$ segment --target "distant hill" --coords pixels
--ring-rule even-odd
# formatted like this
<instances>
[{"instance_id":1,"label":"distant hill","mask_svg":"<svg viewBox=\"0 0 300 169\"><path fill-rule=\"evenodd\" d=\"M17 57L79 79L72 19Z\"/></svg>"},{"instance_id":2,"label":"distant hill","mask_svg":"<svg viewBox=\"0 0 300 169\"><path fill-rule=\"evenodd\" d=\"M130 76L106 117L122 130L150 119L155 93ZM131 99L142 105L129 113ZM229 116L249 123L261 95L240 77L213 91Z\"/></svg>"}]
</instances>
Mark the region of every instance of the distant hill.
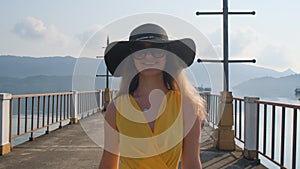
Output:
<instances>
[{"instance_id":1,"label":"distant hill","mask_svg":"<svg viewBox=\"0 0 300 169\"><path fill-rule=\"evenodd\" d=\"M238 85L234 87L233 88L234 94L240 96L258 96L268 98L287 98L294 99L295 97L295 88L300 86L300 74L296 74L292 75L278 78L270 77L265 77L253 79L249 80Z\"/></svg>"},{"instance_id":2,"label":"distant hill","mask_svg":"<svg viewBox=\"0 0 300 169\"><path fill-rule=\"evenodd\" d=\"M71 91L72 87L72 77L70 76L47 76L41 75L39 76L35 76L23 78L22 78L0 77L0 87L1 93L23 94L43 93L60 92Z\"/></svg>"},{"instance_id":3,"label":"distant hill","mask_svg":"<svg viewBox=\"0 0 300 169\"><path fill-rule=\"evenodd\" d=\"M251 65L247 64L239 64L235 63L229 65L229 69L230 87L235 86L241 83L251 79L269 76L269 77L273 77L275 78L287 76L292 75L297 73L291 70L291 69L281 72L274 70L262 67L255 66L255 64ZM220 77L220 73L224 73L222 66L222 64L202 64L194 63L191 67L191 69L196 76L203 79L202 82L200 80L198 83L206 85L210 82L207 78L213 79L217 74L219 79Z\"/></svg>"},{"instance_id":4,"label":"distant hill","mask_svg":"<svg viewBox=\"0 0 300 169\"><path fill-rule=\"evenodd\" d=\"M39 58L31 57L23 56L25 57L15 56L5 55L1 55L0 58L0 76L5 77L9 77L24 78L30 76L37 76L41 75L54 76L70 76L73 74L74 66L76 62L76 58L70 57L71 56L61 57L57 56L51 57L43 57Z\"/></svg>"},{"instance_id":5,"label":"distant hill","mask_svg":"<svg viewBox=\"0 0 300 169\"><path fill-rule=\"evenodd\" d=\"M57 91L68 91L72 89L72 80L73 74L85 76L92 76L85 80L78 79L79 82L92 82L96 80L95 85L92 83L93 87L97 85L97 89L103 89L105 86L105 78L98 77L92 80L96 74L105 74L105 67L103 62L100 62L100 59L92 58L82 58L78 59L70 56L66 56L62 57L60 56L42 57L38 58L34 57L22 56L0 55L0 92L10 92L15 94L26 93L54 92ZM295 72L291 70L280 72L270 69L255 66L255 64L251 65L247 64L231 64L229 68L230 82L230 89L237 85L236 89L241 89L238 86L251 79L266 77L266 76L276 78L287 76L295 74ZM212 83L216 83L213 79L217 79L218 87L222 89L222 82L221 84L222 77L221 75L223 71L222 64L210 64L206 63L204 64L194 63L190 68L198 84L204 87L210 87ZM82 83L79 88L83 91L86 83Z\"/></svg>"}]
</instances>

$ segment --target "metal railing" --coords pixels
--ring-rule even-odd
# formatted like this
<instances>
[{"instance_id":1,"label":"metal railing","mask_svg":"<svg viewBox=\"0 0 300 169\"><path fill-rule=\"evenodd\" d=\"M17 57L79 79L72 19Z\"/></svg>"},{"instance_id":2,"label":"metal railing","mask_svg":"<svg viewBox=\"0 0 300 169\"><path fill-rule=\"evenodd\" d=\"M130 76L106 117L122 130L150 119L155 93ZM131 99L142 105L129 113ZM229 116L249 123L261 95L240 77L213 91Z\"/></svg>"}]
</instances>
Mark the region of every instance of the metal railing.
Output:
<instances>
[{"instance_id":1,"label":"metal railing","mask_svg":"<svg viewBox=\"0 0 300 169\"><path fill-rule=\"evenodd\" d=\"M101 99L103 94L103 91L85 91L83 92L78 92L78 98L77 96L78 102L80 104L77 104L78 114L78 116L81 116L81 118L85 117L86 114L88 116L91 112L92 114L94 113L101 110L103 103L102 104L103 99Z\"/></svg>"},{"instance_id":2,"label":"metal railing","mask_svg":"<svg viewBox=\"0 0 300 169\"><path fill-rule=\"evenodd\" d=\"M297 133L297 129L299 125L297 127L298 114L300 109L300 105L295 105L278 103L263 101L256 101L258 108L258 128L257 126L259 136L258 143L258 153L262 155L276 164L282 168L290 168L295 169L297 160L297 139L298 135ZM291 157L290 164L286 157ZM289 149L287 149L288 145L291 145Z\"/></svg>"},{"instance_id":3,"label":"metal railing","mask_svg":"<svg viewBox=\"0 0 300 169\"><path fill-rule=\"evenodd\" d=\"M66 92L64 93L56 93L40 94L18 95L12 95L12 98L10 102L10 136L11 140L22 136L27 134L31 135L29 139L32 140L34 139L34 132L41 129L46 128L46 133L49 133L50 126L59 123L59 127L61 127L63 121L68 120L70 116L71 102L71 98L73 94L72 92Z\"/></svg>"},{"instance_id":4,"label":"metal railing","mask_svg":"<svg viewBox=\"0 0 300 169\"><path fill-rule=\"evenodd\" d=\"M244 115L244 99L234 97L233 100L233 110L234 126L235 132L234 130L235 136L235 138L241 142L244 143L244 134L243 136L244 120L245 116Z\"/></svg>"},{"instance_id":5,"label":"metal railing","mask_svg":"<svg viewBox=\"0 0 300 169\"><path fill-rule=\"evenodd\" d=\"M254 103L256 107L255 110L247 113L256 113L255 125L252 130L256 130L256 152L260 155L259 159L263 157L280 168L293 168L291 169L299 168L300 163L297 164L297 159L300 154L297 150L300 142L298 132L300 125L296 123L300 120L298 113L300 110L300 105L295 105L271 102L256 100ZM245 146L245 141L249 140L245 133L246 121L252 125L246 115L246 104L250 104L243 98L239 98L233 97L233 127L235 135L235 139ZM218 123L221 115L218 111L219 103L219 95L207 94L201 94L206 101L206 107L208 114L208 120L211 127L218 128Z\"/></svg>"},{"instance_id":6,"label":"metal railing","mask_svg":"<svg viewBox=\"0 0 300 169\"><path fill-rule=\"evenodd\" d=\"M219 120L218 113L218 109L219 95L210 94L208 93L204 93L206 94L201 94L201 95L206 102L206 111L208 114L208 119L209 125L213 127L215 129L217 128Z\"/></svg>"},{"instance_id":7,"label":"metal railing","mask_svg":"<svg viewBox=\"0 0 300 169\"><path fill-rule=\"evenodd\" d=\"M71 118L83 118L91 114L101 111L103 104L103 96L104 91L100 90L100 91L71 92L38 94L12 95L10 102L10 108L9 141L12 142L12 140L22 137L24 143L24 137L30 134L29 140L34 140L34 138L40 135L49 133L50 131L63 126L69 124Z\"/></svg>"}]
</instances>

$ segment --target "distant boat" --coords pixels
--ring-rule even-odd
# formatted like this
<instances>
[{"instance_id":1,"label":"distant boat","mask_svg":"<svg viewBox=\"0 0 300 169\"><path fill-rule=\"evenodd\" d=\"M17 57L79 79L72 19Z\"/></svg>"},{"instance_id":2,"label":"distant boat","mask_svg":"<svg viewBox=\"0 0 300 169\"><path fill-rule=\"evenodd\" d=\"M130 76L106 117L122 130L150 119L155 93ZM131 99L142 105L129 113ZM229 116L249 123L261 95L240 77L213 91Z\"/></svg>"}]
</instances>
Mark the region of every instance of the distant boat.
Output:
<instances>
[{"instance_id":1,"label":"distant boat","mask_svg":"<svg viewBox=\"0 0 300 169\"><path fill-rule=\"evenodd\" d=\"M296 88L295 90L295 94L298 95L300 95L300 88Z\"/></svg>"},{"instance_id":2,"label":"distant boat","mask_svg":"<svg viewBox=\"0 0 300 169\"><path fill-rule=\"evenodd\" d=\"M200 86L202 87L197 87L195 88L199 91L197 92L204 93L210 93L211 92L211 88L209 87L204 87Z\"/></svg>"}]
</instances>

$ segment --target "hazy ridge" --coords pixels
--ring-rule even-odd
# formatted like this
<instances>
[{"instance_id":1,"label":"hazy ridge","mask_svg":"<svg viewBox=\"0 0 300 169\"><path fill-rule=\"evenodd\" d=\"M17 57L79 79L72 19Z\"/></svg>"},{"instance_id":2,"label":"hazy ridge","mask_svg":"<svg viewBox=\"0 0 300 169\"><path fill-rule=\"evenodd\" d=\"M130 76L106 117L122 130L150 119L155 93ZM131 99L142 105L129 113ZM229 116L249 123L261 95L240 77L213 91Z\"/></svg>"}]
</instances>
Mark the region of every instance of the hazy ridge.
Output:
<instances>
[{"instance_id":1,"label":"hazy ridge","mask_svg":"<svg viewBox=\"0 0 300 169\"><path fill-rule=\"evenodd\" d=\"M16 94L53 92L70 91L72 90L72 79L75 67L78 59L70 56L43 57L39 58L23 56L0 55L0 92L4 92ZM300 86L300 75L289 69L283 72L279 72L274 70L247 64L230 64L230 84L233 91L234 95L241 96L247 95L267 97L286 97L290 98L294 97L294 89ZM220 74L220 65L212 64L202 64L194 63L190 69L197 78L197 83L205 86L209 86L209 80L208 73L211 77L215 74ZM89 65L97 66L98 64L97 74L104 74L105 72L104 63L95 58L79 58ZM85 77L87 78L94 78L96 89L103 89L105 86L105 79L103 78ZM89 76L89 71L84 72L88 67L83 69L83 76Z\"/></svg>"}]
</instances>

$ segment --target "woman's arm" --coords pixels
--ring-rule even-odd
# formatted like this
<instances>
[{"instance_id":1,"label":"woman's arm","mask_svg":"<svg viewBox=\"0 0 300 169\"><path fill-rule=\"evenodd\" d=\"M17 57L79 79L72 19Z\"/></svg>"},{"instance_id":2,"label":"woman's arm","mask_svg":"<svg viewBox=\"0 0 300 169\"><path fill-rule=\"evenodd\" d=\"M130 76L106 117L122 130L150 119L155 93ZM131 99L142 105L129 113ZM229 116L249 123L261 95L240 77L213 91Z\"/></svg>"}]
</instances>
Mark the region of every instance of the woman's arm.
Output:
<instances>
[{"instance_id":1,"label":"woman's arm","mask_svg":"<svg viewBox=\"0 0 300 169\"><path fill-rule=\"evenodd\" d=\"M104 132L104 148L101 161L99 167L99 169L117 169L118 167L118 163L119 157L118 146L119 136L117 131L116 122L116 109L113 103L109 104L107 109L105 113Z\"/></svg>"},{"instance_id":2,"label":"woman's arm","mask_svg":"<svg viewBox=\"0 0 300 169\"><path fill-rule=\"evenodd\" d=\"M192 127L188 133L185 137L183 141L183 145L182 162L182 168L185 169L202 169L202 167L200 157L200 145L199 141L201 134L201 124L200 117L195 115L196 119Z\"/></svg>"},{"instance_id":3,"label":"woman's arm","mask_svg":"<svg viewBox=\"0 0 300 169\"><path fill-rule=\"evenodd\" d=\"M185 169L202 169L202 167L200 157L200 142L199 142L201 134L201 114L203 110L199 110L199 109L195 107L191 100L185 97L183 100L182 104L183 112L184 134L183 144L182 161L182 168ZM201 111L198 114L197 111Z\"/></svg>"}]
</instances>

